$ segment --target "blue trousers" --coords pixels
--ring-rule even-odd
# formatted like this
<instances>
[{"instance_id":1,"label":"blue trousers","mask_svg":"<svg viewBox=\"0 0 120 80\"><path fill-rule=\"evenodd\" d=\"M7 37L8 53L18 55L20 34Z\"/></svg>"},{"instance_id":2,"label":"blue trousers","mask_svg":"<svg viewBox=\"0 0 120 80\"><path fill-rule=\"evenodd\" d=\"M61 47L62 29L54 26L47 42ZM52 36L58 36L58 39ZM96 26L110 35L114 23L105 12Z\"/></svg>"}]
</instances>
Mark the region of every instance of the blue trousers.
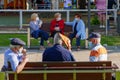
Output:
<instances>
[{"instance_id":1,"label":"blue trousers","mask_svg":"<svg viewBox=\"0 0 120 80\"><path fill-rule=\"evenodd\" d=\"M80 35L77 39L76 36L76 34L75 33L71 33L69 36L69 37L71 41L71 44L74 37L75 39L76 37L76 46L80 46L80 43L81 37Z\"/></svg>"},{"instance_id":2,"label":"blue trousers","mask_svg":"<svg viewBox=\"0 0 120 80\"><path fill-rule=\"evenodd\" d=\"M41 44L43 47L44 44L44 40L48 40L49 36L50 35L46 32L42 30L37 30L33 32L32 31L32 35L31 33L32 37L34 37L36 39L40 37L41 38L40 42L40 46Z\"/></svg>"}]
</instances>

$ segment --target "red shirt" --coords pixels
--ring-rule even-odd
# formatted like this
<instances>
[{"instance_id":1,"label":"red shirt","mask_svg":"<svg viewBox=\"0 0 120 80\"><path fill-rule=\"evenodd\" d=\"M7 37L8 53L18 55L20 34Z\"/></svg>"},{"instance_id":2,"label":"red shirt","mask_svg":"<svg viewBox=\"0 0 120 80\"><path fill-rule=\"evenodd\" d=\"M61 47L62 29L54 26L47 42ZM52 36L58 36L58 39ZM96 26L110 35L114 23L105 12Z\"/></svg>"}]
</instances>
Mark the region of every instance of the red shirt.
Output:
<instances>
[{"instance_id":1,"label":"red shirt","mask_svg":"<svg viewBox=\"0 0 120 80\"><path fill-rule=\"evenodd\" d=\"M53 28L55 28L57 24L58 26L59 27L62 34L64 34L64 20L56 21L56 19L55 19L51 21L50 28L50 32L52 33L56 30Z\"/></svg>"}]
</instances>

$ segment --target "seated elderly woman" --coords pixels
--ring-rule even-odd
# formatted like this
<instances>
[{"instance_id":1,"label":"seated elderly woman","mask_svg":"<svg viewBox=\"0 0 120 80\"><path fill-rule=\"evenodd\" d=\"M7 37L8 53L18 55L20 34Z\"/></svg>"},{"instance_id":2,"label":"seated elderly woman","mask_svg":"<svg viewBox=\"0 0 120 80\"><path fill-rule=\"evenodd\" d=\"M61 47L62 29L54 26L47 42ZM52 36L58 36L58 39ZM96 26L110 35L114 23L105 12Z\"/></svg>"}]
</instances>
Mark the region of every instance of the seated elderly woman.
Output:
<instances>
[{"instance_id":1,"label":"seated elderly woman","mask_svg":"<svg viewBox=\"0 0 120 80\"><path fill-rule=\"evenodd\" d=\"M75 61L74 57L73 56L69 50L71 49L68 47L72 47L70 45L70 40L67 39L69 38L65 38L65 35L64 38L64 40L67 40L65 41L64 42L63 40L61 36L63 36L62 34L58 33L56 33L54 37L54 43L53 47L49 48L45 50L42 56L42 61ZM63 42L67 43L68 45L67 44L68 50L63 47L62 44ZM69 42L65 42L67 41L68 41Z\"/></svg>"},{"instance_id":2,"label":"seated elderly woman","mask_svg":"<svg viewBox=\"0 0 120 80\"><path fill-rule=\"evenodd\" d=\"M36 39L40 37L41 38L40 43L40 50L44 50L44 46L43 48L44 44L44 40L46 40L49 45L48 37L49 39L49 34L46 32L40 29L42 24L42 20L40 20L37 13L33 13L31 16L30 27L31 36L35 38Z\"/></svg>"},{"instance_id":3,"label":"seated elderly woman","mask_svg":"<svg viewBox=\"0 0 120 80\"><path fill-rule=\"evenodd\" d=\"M54 18L51 22L50 27L50 28L51 37L55 37L53 36L58 32L62 33L63 35L64 33L64 21L61 17L61 13L55 13Z\"/></svg>"}]
</instances>

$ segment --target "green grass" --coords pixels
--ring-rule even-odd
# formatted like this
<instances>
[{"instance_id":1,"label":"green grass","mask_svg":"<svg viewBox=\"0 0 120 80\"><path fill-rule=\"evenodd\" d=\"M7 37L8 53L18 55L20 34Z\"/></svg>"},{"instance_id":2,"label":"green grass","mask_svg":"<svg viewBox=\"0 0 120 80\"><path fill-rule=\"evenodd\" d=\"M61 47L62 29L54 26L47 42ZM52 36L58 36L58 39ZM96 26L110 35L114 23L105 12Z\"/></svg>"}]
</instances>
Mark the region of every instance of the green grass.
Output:
<instances>
[{"instance_id":1,"label":"green grass","mask_svg":"<svg viewBox=\"0 0 120 80\"><path fill-rule=\"evenodd\" d=\"M0 72L0 80L5 80L5 74L6 73Z\"/></svg>"},{"instance_id":2,"label":"green grass","mask_svg":"<svg viewBox=\"0 0 120 80\"><path fill-rule=\"evenodd\" d=\"M103 36L101 40L102 45L103 44L107 44L111 46L120 46L120 36Z\"/></svg>"},{"instance_id":3,"label":"green grass","mask_svg":"<svg viewBox=\"0 0 120 80\"><path fill-rule=\"evenodd\" d=\"M118 72L120 71L116 72L116 80L120 80L120 72Z\"/></svg>"},{"instance_id":4,"label":"green grass","mask_svg":"<svg viewBox=\"0 0 120 80\"><path fill-rule=\"evenodd\" d=\"M9 46L10 42L10 38L19 38L23 40L27 43L27 34L0 34L0 46ZM102 44L106 44L110 46L120 46L120 36L102 36L101 44L102 42ZM39 46L39 40L37 39L32 39L31 41L31 45L34 46ZM84 46L85 41L83 39L81 42L81 46ZM75 40L74 38L72 45L73 43L73 47L75 44ZM46 41L45 44L46 46ZM50 40L51 40L51 39L50 38Z\"/></svg>"}]
</instances>

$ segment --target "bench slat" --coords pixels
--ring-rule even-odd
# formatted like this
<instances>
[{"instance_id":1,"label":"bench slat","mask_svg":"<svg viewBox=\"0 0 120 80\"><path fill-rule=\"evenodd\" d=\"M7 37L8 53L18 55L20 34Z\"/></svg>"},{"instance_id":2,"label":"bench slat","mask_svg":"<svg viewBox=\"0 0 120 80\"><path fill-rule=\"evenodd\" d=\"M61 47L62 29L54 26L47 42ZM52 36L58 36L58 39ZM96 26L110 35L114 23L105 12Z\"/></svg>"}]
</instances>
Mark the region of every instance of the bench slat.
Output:
<instances>
[{"instance_id":1,"label":"bench slat","mask_svg":"<svg viewBox=\"0 0 120 80\"><path fill-rule=\"evenodd\" d=\"M71 73L45 73L47 72L42 73L38 73L34 74L30 73L20 74L17 75L18 79L19 80L112 80L112 76L111 73L104 73L106 72L102 73L97 72L95 73L77 73L74 71L81 70L102 70L100 69L105 70L103 69L108 70L112 70L113 66L112 68L112 62L110 61L105 61L101 62L28 62L25 66L24 70L31 71L31 70L35 71L42 70L47 70L48 68L48 72L50 69L50 71L55 70L73 70L73 72ZM9 80L13 80L14 76L14 74L9 74Z\"/></svg>"}]
</instances>

